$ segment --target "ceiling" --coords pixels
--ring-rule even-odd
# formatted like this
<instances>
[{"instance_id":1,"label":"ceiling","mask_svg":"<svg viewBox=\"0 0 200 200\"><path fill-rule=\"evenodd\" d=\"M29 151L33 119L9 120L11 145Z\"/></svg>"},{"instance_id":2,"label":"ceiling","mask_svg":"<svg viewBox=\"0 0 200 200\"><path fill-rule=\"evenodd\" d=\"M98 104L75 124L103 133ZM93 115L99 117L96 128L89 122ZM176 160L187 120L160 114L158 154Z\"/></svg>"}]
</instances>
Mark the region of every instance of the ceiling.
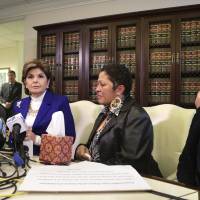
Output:
<instances>
[{"instance_id":1,"label":"ceiling","mask_svg":"<svg viewBox=\"0 0 200 200\"><path fill-rule=\"evenodd\" d=\"M103 1L109 1L107 0L0 0L0 49L15 46L17 42L23 42L24 40L24 23L23 19L25 15L29 13L40 12L45 10L49 10L56 9L69 6L73 6L82 4L86 4L98 2Z\"/></svg>"}]
</instances>

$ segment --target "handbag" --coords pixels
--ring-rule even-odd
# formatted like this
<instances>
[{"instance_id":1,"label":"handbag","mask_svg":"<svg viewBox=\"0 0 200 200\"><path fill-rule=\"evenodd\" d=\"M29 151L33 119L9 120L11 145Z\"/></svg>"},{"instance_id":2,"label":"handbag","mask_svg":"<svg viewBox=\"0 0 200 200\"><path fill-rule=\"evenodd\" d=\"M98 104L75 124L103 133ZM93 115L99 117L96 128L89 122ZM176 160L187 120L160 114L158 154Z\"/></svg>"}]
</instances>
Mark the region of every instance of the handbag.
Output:
<instances>
[{"instance_id":1,"label":"handbag","mask_svg":"<svg viewBox=\"0 0 200 200\"><path fill-rule=\"evenodd\" d=\"M69 136L54 136L46 134L42 134L41 139L40 151L39 158L40 161L46 164L55 164L59 165L64 164L69 164L71 161L72 151L72 147L74 138Z\"/></svg>"}]
</instances>

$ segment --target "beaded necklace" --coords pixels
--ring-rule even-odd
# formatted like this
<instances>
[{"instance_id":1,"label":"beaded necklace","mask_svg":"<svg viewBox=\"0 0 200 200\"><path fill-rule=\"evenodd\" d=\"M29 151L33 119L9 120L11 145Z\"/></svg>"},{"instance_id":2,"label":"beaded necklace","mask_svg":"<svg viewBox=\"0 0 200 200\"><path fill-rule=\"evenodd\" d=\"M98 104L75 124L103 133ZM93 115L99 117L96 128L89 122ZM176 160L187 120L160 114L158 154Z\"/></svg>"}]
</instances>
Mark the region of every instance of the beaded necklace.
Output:
<instances>
[{"instance_id":1,"label":"beaded necklace","mask_svg":"<svg viewBox=\"0 0 200 200\"><path fill-rule=\"evenodd\" d=\"M30 103L28 114L31 116L36 116L39 110L40 109L35 110L34 111L32 107Z\"/></svg>"}]
</instances>

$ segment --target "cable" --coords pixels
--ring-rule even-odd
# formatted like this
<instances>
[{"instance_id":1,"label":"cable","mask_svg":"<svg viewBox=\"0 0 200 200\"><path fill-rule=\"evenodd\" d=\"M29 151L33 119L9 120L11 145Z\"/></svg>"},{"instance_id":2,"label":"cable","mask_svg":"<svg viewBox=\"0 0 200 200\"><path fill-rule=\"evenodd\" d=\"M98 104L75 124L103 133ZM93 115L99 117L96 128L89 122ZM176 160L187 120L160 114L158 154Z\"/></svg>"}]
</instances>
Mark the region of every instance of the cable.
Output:
<instances>
[{"instance_id":1,"label":"cable","mask_svg":"<svg viewBox=\"0 0 200 200\"><path fill-rule=\"evenodd\" d=\"M15 164L12 159L5 155L0 152L0 156L4 157L0 164L2 165L4 165L2 164L9 165L15 170L9 175L8 175L4 172L2 168L0 168L0 173L2 173L2 179L0 179L0 191L3 190L14 188L12 192L10 194L0 195L0 197L5 197L0 199L3 200L5 200L15 195L15 194L17 190L17 185L16 185L18 180L16 179L19 179L25 176L27 172L26 168L21 168L25 171L21 174L19 174L19 172L18 168ZM28 163L28 159L27 162ZM26 165L28 166L30 165Z\"/></svg>"},{"instance_id":2,"label":"cable","mask_svg":"<svg viewBox=\"0 0 200 200\"><path fill-rule=\"evenodd\" d=\"M12 174L8 176L9 175L5 175L5 172L0 168L1 173L2 171L2 176L0 176L0 177L5 178L9 178L13 176L17 173L18 174L17 172L18 170L14 163L10 161L12 161L13 160L4 155L0 153L1 156L5 159L7 160L1 161L1 164L8 164L14 168L15 169L13 173Z\"/></svg>"},{"instance_id":3,"label":"cable","mask_svg":"<svg viewBox=\"0 0 200 200\"><path fill-rule=\"evenodd\" d=\"M1 180L0 183L0 190L3 190L8 189L14 187L14 189L11 194L2 195L2 196L6 197L0 200L3 200L7 199L9 198L13 196L14 196L15 192L16 194L17 189L17 185L16 185L18 180L16 179L19 179L25 176L26 176L27 171L28 170L24 169L24 173L22 175L15 177L8 178L4 178L4 180ZM1 198L1 194L0 196Z\"/></svg>"},{"instance_id":4,"label":"cable","mask_svg":"<svg viewBox=\"0 0 200 200\"><path fill-rule=\"evenodd\" d=\"M0 197L6 197L8 198L6 199L20 195L27 194L24 192L14 192L16 193L8 194L3 194L1 195L0 193ZM4 198L4 199L5 199L6 198ZM2 199L1 198L1 200L2 200Z\"/></svg>"},{"instance_id":5,"label":"cable","mask_svg":"<svg viewBox=\"0 0 200 200\"><path fill-rule=\"evenodd\" d=\"M16 193L17 189L17 186L15 182L13 182L12 185L13 188L14 186L14 189L11 194L12 194L12 195ZM6 197L1 200L4 200L8 199L13 196L10 195L3 195Z\"/></svg>"},{"instance_id":6,"label":"cable","mask_svg":"<svg viewBox=\"0 0 200 200\"><path fill-rule=\"evenodd\" d=\"M14 155L13 149L11 152L11 149L5 149L0 151L0 157L2 157L2 159L0 159L0 175L1 173L0 180L0 191L8 189L13 189L10 194L1 194L0 197L1 200L5 200L16 195L17 187L17 183L22 177L26 176L27 172L27 171L26 167L30 168L29 162L30 160L28 153L25 150L24 166L22 166L22 170L24 170L24 172L19 174L19 168L16 164L13 159L13 153ZM13 167L13 171L10 172L13 172L9 175L3 170L2 165L7 165L11 166L11 170ZM7 169L7 166L6 167ZM21 173L21 170L20 171Z\"/></svg>"}]
</instances>

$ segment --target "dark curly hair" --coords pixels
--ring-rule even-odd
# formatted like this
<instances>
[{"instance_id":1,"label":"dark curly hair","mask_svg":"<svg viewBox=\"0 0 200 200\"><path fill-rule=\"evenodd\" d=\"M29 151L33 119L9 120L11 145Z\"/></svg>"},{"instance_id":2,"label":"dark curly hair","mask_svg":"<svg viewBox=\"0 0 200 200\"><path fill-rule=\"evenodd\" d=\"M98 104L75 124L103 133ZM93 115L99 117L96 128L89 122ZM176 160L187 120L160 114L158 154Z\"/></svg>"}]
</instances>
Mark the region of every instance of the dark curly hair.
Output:
<instances>
[{"instance_id":1,"label":"dark curly hair","mask_svg":"<svg viewBox=\"0 0 200 200\"><path fill-rule=\"evenodd\" d=\"M25 86L25 81L27 77L27 75L30 70L38 68L39 69L44 72L44 73L49 81L49 88L47 89L52 90L52 86L51 75L50 66L46 63L43 61L38 59L34 59L34 60L28 62L24 64L22 74L22 81L24 85ZM25 93L26 94L30 94L28 89L25 87L24 87Z\"/></svg>"},{"instance_id":2,"label":"dark curly hair","mask_svg":"<svg viewBox=\"0 0 200 200\"><path fill-rule=\"evenodd\" d=\"M129 96L132 88L132 76L129 70L125 65L117 64L107 64L109 65L104 65L101 70L101 72L105 71L107 75L108 75L110 80L113 84L113 89L117 89L115 88L119 85L124 85L125 89L124 94L124 96Z\"/></svg>"}]
</instances>

